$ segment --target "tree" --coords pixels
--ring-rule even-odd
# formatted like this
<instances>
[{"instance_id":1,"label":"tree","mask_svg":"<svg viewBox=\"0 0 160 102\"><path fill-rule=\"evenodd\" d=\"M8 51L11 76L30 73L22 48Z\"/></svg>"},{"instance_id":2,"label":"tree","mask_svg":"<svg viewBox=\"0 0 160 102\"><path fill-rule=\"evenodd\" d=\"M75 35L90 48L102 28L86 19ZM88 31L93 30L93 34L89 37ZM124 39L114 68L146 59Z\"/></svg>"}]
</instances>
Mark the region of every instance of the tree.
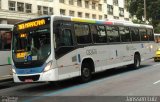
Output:
<instances>
[{"instance_id":1,"label":"tree","mask_svg":"<svg viewBox=\"0 0 160 102\"><path fill-rule=\"evenodd\" d=\"M160 33L158 29L160 29L159 26L160 28L159 24L160 26L160 0L152 0L154 1L150 0L146 0L146 11L147 15L146 16L146 20L156 28L156 30L155 28L155 32ZM129 3L130 1L129 6L129 11L131 15L132 16L136 16L136 17L140 24L141 23L146 23L143 21L144 13L144 0L130 0ZM155 27L159 27L157 28Z\"/></svg>"}]
</instances>

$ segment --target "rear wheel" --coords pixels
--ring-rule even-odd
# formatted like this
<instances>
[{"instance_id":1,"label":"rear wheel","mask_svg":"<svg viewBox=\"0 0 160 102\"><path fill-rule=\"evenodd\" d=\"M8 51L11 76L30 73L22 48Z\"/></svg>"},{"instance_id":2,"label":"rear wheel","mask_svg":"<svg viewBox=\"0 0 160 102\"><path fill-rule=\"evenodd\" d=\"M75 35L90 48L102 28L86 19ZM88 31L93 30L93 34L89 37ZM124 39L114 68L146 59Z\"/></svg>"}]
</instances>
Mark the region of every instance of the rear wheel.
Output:
<instances>
[{"instance_id":1,"label":"rear wheel","mask_svg":"<svg viewBox=\"0 0 160 102\"><path fill-rule=\"evenodd\" d=\"M88 65L90 64L84 64L83 66L82 64L81 73L81 77L80 78L82 82L87 82L91 79L92 75L90 66Z\"/></svg>"},{"instance_id":2,"label":"rear wheel","mask_svg":"<svg viewBox=\"0 0 160 102\"><path fill-rule=\"evenodd\" d=\"M140 60L140 55L139 54L135 54L134 59L134 63L128 66L129 67L131 67L136 69L140 68L141 58Z\"/></svg>"},{"instance_id":3,"label":"rear wheel","mask_svg":"<svg viewBox=\"0 0 160 102\"><path fill-rule=\"evenodd\" d=\"M141 60L140 62L140 57L137 53L134 57L134 62L133 67L136 68L140 68L140 64Z\"/></svg>"}]
</instances>

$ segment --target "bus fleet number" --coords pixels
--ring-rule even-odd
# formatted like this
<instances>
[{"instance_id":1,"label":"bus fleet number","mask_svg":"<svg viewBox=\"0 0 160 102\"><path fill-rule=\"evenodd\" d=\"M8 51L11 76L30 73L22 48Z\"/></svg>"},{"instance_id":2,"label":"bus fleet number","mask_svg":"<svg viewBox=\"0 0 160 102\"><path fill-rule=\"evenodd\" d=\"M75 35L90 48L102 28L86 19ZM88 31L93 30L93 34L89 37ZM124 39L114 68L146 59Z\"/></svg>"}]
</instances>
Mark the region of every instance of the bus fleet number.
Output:
<instances>
[{"instance_id":1,"label":"bus fleet number","mask_svg":"<svg viewBox=\"0 0 160 102\"><path fill-rule=\"evenodd\" d=\"M86 54L88 55L92 55L97 54L97 50L95 49L88 49L90 50L86 50Z\"/></svg>"}]
</instances>

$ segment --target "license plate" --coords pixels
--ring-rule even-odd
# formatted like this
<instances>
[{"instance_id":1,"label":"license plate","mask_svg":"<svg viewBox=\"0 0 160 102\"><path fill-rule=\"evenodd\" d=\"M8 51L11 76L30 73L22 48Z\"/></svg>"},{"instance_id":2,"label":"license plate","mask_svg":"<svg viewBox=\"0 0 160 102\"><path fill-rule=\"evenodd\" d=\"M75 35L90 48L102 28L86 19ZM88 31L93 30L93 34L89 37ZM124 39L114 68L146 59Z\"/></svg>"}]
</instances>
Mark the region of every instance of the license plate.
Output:
<instances>
[{"instance_id":1,"label":"license plate","mask_svg":"<svg viewBox=\"0 0 160 102\"><path fill-rule=\"evenodd\" d=\"M31 79L25 79L25 82L29 83L34 81Z\"/></svg>"}]
</instances>

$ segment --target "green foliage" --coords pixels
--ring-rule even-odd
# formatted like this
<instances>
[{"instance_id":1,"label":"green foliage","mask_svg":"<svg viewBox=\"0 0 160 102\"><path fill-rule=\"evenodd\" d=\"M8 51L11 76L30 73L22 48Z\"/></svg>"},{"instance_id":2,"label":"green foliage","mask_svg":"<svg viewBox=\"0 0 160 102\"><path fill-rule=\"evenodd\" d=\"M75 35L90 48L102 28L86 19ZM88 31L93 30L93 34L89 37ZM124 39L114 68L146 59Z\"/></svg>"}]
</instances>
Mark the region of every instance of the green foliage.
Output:
<instances>
[{"instance_id":1,"label":"green foliage","mask_svg":"<svg viewBox=\"0 0 160 102\"><path fill-rule=\"evenodd\" d=\"M154 26L154 32L156 33L160 33L160 23L156 26Z\"/></svg>"},{"instance_id":2,"label":"green foliage","mask_svg":"<svg viewBox=\"0 0 160 102\"><path fill-rule=\"evenodd\" d=\"M147 18L146 18L148 22L154 26L156 32L160 33L160 29L159 31L160 27L160 0L146 0L146 10ZM129 11L131 15L132 16L136 16L138 22L136 23L144 23L142 18L144 15L144 0L127 0L129 3L129 8L128 6L129 10Z\"/></svg>"}]
</instances>

